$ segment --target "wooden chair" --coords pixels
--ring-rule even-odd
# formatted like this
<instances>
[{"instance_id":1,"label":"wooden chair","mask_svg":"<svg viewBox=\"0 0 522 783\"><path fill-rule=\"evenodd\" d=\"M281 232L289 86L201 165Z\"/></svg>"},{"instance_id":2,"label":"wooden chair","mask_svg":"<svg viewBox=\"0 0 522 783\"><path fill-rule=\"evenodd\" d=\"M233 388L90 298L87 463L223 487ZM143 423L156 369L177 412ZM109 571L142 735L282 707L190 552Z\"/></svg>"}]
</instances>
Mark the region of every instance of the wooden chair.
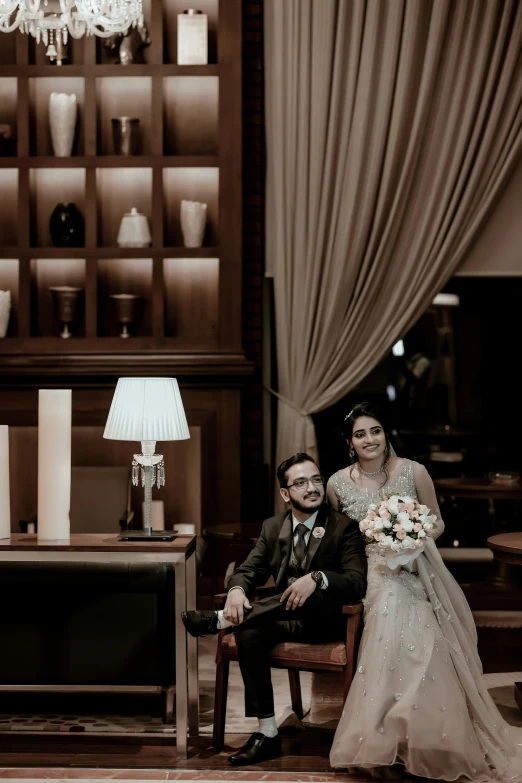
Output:
<instances>
[{"instance_id":1,"label":"wooden chair","mask_svg":"<svg viewBox=\"0 0 522 783\"><path fill-rule=\"evenodd\" d=\"M299 671L320 671L341 672L344 676L344 700L346 698L355 673L359 645L362 632L362 603L344 605L341 610L347 619L346 638L337 642L311 644L292 642L287 642L276 645L271 652L271 668L288 669L292 708L296 715L302 720L303 712ZM234 632L224 630L219 632L216 659L215 703L214 708L213 746L219 750L223 749L225 729L229 671L230 662L239 660ZM222 608L226 600L226 594L218 594L215 598L217 608ZM272 588L262 588L256 592L256 596L266 597L274 592Z\"/></svg>"}]
</instances>

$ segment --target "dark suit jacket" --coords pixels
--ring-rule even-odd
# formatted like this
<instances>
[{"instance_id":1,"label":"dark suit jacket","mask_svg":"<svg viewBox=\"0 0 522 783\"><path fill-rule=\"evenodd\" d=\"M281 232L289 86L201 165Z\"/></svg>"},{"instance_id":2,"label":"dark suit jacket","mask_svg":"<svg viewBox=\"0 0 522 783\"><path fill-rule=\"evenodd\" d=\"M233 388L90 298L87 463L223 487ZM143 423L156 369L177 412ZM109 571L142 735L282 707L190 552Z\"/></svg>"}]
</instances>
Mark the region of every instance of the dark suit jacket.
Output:
<instances>
[{"instance_id":1,"label":"dark suit jacket","mask_svg":"<svg viewBox=\"0 0 522 783\"><path fill-rule=\"evenodd\" d=\"M315 537L312 532L308 545L306 564L306 571L319 570L324 572L328 580L327 593L334 599L343 603L358 601L365 595L367 564L363 541L357 522L323 504L319 511L314 527L322 527L326 530L322 538ZM275 582L277 594L286 588L285 574L292 549L292 513L288 512L265 520L256 545L243 564L236 569L228 587L241 586L247 594L266 584L271 575Z\"/></svg>"}]
</instances>

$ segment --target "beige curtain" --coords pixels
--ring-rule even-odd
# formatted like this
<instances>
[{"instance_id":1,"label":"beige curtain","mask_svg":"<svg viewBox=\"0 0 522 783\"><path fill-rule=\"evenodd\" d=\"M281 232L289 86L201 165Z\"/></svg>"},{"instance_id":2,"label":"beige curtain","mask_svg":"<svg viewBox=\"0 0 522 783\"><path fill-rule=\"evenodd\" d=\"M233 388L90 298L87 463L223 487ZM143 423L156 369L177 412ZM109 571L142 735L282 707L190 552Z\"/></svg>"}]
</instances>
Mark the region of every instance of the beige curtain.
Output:
<instances>
[{"instance_id":1,"label":"beige curtain","mask_svg":"<svg viewBox=\"0 0 522 783\"><path fill-rule=\"evenodd\" d=\"M363 379L419 317L456 268L496 202L520 154L522 134L522 5L514 0L265 0L266 133L267 137L267 267L274 280L279 401L277 462L300 450L316 452L316 439L311 414L332 405Z\"/></svg>"}]
</instances>

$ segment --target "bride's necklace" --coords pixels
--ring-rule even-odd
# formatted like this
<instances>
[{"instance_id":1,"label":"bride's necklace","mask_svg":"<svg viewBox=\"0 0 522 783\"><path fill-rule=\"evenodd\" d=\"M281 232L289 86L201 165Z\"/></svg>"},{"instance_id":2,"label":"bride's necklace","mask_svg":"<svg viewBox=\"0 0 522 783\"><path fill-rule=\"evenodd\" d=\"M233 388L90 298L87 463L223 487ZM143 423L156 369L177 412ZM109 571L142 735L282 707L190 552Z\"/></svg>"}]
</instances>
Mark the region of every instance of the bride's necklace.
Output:
<instances>
[{"instance_id":1,"label":"bride's necklace","mask_svg":"<svg viewBox=\"0 0 522 783\"><path fill-rule=\"evenodd\" d=\"M380 475L387 469L390 460L386 460L383 464L380 469L374 472L368 472L362 469L360 462L358 464L359 470L361 474L368 478L373 478Z\"/></svg>"}]
</instances>

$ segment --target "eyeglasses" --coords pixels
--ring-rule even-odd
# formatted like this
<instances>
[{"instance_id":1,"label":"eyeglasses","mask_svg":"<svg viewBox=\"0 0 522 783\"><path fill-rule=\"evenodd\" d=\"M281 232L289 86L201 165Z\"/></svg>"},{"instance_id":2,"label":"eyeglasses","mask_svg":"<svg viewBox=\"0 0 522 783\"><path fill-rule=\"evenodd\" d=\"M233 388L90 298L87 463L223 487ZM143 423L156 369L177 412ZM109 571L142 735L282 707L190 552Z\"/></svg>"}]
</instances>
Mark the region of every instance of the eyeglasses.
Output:
<instances>
[{"instance_id":1,"label":"eyeglasses","mask_svg":"<svg viewBox=\"0 0 522 783\"><path fill-rule=\"evenodd\" d=\"M297 479L294 483L285 487L288 489L292 487L295 487L297 491L302 491L307 488L310 481L316 487L323 486L324 482L324 478L319 475L310 478L306 477L301 477Z\"/></svg>"}]
</instances>

